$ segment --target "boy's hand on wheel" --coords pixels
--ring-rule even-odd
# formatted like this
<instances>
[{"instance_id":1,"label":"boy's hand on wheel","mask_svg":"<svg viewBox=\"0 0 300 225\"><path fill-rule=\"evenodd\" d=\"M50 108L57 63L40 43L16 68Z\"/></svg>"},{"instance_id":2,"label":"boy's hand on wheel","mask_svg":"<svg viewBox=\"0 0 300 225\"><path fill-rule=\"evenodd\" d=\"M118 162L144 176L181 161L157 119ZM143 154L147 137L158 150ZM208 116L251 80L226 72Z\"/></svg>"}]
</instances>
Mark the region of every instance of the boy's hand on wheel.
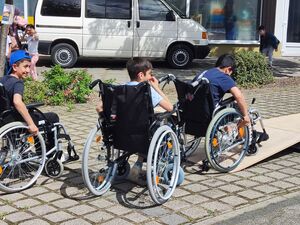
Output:
<instances>
[{"instance_id":1,"label":"boy's hand on wheel","mask_svg":"<svg viewBox=\"0 0 300 225\"><path fill-rule=\"evenodd\" d=\"M250 124L250 119L249 115L247 115L242 118L244 119L240 121L238 125L238 127L242 127L247 126Z\"/></svg>"},{"instance_id":2,"label":"boy's hand on wheel","mask_svg":"<svg viewBox=\"0 0 300 225\"><path fill-rule=\"evenodd\" d=\"M29 132L32 134L36 136L38 133L38 129L36 125L34 124L30 125L28 127Z\"/></svg>"}]
</instances>

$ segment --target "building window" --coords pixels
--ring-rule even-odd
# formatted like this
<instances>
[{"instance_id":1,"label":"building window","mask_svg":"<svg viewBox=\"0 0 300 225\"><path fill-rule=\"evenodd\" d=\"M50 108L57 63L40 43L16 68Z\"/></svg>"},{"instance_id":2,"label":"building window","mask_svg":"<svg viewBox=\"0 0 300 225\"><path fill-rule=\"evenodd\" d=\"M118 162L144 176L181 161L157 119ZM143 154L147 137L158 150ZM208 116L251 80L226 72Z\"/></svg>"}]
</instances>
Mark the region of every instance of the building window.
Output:
<instances>
[{"instance_id":1,"label":"building window","mask_svg":"<svg viewBox=\"0 0 300 225\"><path fill-rule=\"evenodd\" d=\"M80 17L81 13L81 0L44 0L42 6L41 11L41 15L45 16L49 16L68 17Z\"/></svg>"},{"instance_id":2,"label":"building window","mask_svg":"<svg viewBox=\"0 0 300 225\"><path fill-rule=\"evenodd\" d=\"M258 41L258 36L256 30L259 25L260 21L260 15L261 1L259 0L191 0L190 10L191 10L190 14L192 18L199 22L208 30L209 34L209 39L213 42L214 40L239 41Z\"/></svg>"}]
</instances>

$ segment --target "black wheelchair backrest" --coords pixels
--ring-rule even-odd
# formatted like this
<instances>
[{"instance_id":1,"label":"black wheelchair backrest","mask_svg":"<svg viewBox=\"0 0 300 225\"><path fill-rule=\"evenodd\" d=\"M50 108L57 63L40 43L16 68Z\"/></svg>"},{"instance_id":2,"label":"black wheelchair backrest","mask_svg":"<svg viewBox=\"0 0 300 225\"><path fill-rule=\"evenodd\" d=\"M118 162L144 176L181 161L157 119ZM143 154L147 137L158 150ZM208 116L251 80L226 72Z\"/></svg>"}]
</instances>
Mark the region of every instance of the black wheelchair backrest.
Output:
<instances>
[{"instance_id":1,"label":"black wheelchair backrest","mask_svg":"<svg viewBox=\"0 0 300 225\"><path fill-rule=\"evenodd\" d=\"M113 136L114 148L124 150L133 153L139 152L140 153L147 153L150 141L150 126L153 121L154 114L152 105L150 85L147 83L140 83L137 85L132 86L128 85L122 85L114 87L114 95L112 109L112 114L116 114L116 123L114 127L114 132Z\"/></svg>"},{"instance_id":2,"label":"black wheelchair backrest","mask_svg":"<svg viewBox=\"0 0 300 225\"><path fill-rule=\"evenodd\" d=\"M4 85L1 82L0 85L0 113L4 112L5 111L10 109L10 104L9 97L6 90L5 89Z\"/></svg>"},{"instance_id":3,"label":"black wheelchair backrest","mask_svg":"<svg viewBox=\"0 0 300 225\"><path fill-rule=\"evenodd\" d=\"M191 83L184 82L177 79L174 81L178 97L179 105L179 110L182 119L185 124L185 133L193 135L200 137L204 137L209 124L211 120L214 109L214 105L209 83L207 79L201 78L199 81Z\"/></svg>"},{"instance_id":4,"label":"black wheelchair backrest","mask_svg":"<svg viewBox=\"0 0 300 225\"><path fill-rule=\"evenodd\" d=\"M110 120L111 112L113 101L113 96L114 90L116 86L111 84L104 83L101 81L99 81L99 85L100 93L102 101L103 107L103 114L106 120L108 121Z\"/></svg>"}]
</instances>

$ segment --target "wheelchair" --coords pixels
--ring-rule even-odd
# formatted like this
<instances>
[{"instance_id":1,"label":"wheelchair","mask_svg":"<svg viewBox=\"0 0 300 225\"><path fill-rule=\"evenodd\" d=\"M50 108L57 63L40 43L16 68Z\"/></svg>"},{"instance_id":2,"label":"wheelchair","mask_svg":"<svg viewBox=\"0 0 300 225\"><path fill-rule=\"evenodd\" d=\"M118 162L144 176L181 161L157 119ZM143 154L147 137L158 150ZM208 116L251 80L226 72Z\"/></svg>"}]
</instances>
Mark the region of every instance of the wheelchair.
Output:
<instances>
[{"instance_id":1,"label":"wheelchair","mask_svg":"<svg viewBox=\"0 0 300 225\"><path fill-rule=\"evenodd\" d=\"M57 121L53 122L47 113L43 113L36 108L44 104L37 103L26 105L27 109L34 119L37 118L36 124L38 124L39 132L36 136L28 132L28 127L16 110L9 105L9 99L5 90L4 86L0 83L0 142L0 190L4 192L11 193L24 190L28 188L34 184L44 169L48 176L54 178L59 177L63 172L63 163L79 159L71 139L63 125ZM68 159L64 158L63 149L65 143L67 145Z\"/></svg>"},{"instance_id":2,"label":"wheelchair","mask_svg":"<svg viewBox=\"0 0 300 225\"><path fill-rule=\"evenodd\" d=\"M146 177L148 189L152 200L157 204L162 204L168 200L172 195L176 187L180 171L181 153L181 149L176 132L172 124L165 122L171 120L173 112L154 114L151 97L150 86L148 83L141 83L135 86L123 85L116 86L111 84L104 83L100 80L94 80L90 86L92 90L97 84L99 87L99 95L102 99L103 109L98 119L96 127L91 130L84 146L82 161L82 173L84 182L90 192L97 196L102 195L109 190L114 181L126 178L130 170L130 166L128 162L130 156L137 154L141 155L147 159L146 166Z\"/></svg>"},{"instance_id":3,"label":"wheelchair","mask_svg":"<svg viewBox=\"0 0 300 225\"><path fill-rule=\"evenodd\" d=\"M181 81L171 74L160 79L161 82L165 82L165 85L170 82L174 83L176 89L178 100L178 117L177 121L178 125L181 129L182 143L185 146L184 151L183 160L190 155L198 148L202 137L205 137L205 153L207 159L203 161L202 171L208 171L210 165L216 170L220 172L229 172L236 168L241 162L246 155L254 155L258 151L260 142L265 141L269 138L264 127L262 119L259 111L251 107L249 109L249 113L251 124L248 126L240 127L239 124L242 120L242 115L233 97L222 100L215 108L210 88L209 81L202 76L199 80L191 83ZM259 121L263 132L256 131L255 126ZM254 104L255 100L254 98L251 103Z\"/></svg>"}]
</instances>

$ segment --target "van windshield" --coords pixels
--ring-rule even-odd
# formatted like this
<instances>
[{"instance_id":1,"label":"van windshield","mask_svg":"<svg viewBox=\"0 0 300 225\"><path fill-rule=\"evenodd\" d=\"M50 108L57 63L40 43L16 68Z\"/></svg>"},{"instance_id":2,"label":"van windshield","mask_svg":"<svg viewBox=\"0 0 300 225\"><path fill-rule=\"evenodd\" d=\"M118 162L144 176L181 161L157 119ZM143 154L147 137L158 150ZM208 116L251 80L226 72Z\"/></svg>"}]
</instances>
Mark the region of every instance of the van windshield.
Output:
<instances>
[{"instance_id":1,"label":"van windshield","mask_svg":"<svg viewBox=\"0 0 300 225\"><path fill-rule=\"evenodd\" d=\"M187 19L186 12L186 1L182 0L161 0L163 1L175 11L180 17L185 19L186 17Z\"/></svg>"}]
</instances>

